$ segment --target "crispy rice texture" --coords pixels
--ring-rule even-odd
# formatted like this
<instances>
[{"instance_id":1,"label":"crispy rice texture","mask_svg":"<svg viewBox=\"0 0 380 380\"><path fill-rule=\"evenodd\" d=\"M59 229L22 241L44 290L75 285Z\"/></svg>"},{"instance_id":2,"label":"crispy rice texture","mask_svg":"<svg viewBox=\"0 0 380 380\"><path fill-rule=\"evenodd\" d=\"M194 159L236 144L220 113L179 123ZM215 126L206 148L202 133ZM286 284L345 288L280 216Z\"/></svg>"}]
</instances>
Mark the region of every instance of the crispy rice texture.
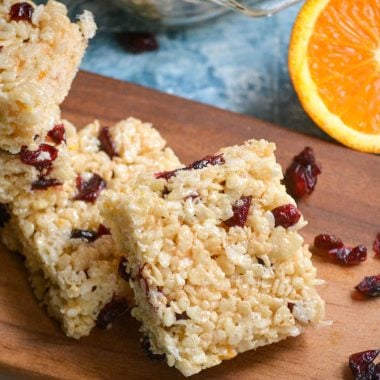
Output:
<instances>
[{"instance_id":1,"label":"crispy rice texture","mask_svg":"<svg viewBox=\"0 0 380 380\"><path fill-rule=\"evenodd\" d=\"M6 150L12 153L18 153L21 147L30 145L34 138L38 136L43 138L59 119L60 115L59 106L67 94L80 63L89 39L95 34L96 27L91 14L86 11L80 16L78 22L72 23L67 16L67 10L65 6L58 2L51 0L45 5L36 5L32 3L34 10L31 22L10 20L9 11L11 7L18 0L5 0L0 3L0 44L2 48L0 52L0 149Z\"/></svg>"},{"instance_id":2,"label":"crispy rice texture","mask_svg":"<svg viewBox=\"0 0 380 380\"><path fill-rule=\"evenodd\" d=\"M79 338L89 334L102 310L114 297L126 299L129 303L133 302L128 283L118 275L120 254L111 235L105 235L92 242L77 238L71 238L72 231L76 229L96 231L104 221L99 211L98 202L92 203L74 199L78 192L76 185L77 174L87 180L95 173L105 179L108 189L127 194L129 190L129 182L140 173L147 170L169 170L180 166L179 161L156 130L149 124L130 118L110 128L110 135L118 155L112 159L104 152L100 150L99 134L100 126L98 122L94 122L77 133L75 128L69 123L65 122L67 141L66 153L69 159L61 164L71 169L73 174L61 187L53 188L43 191L19 191L7 205L12 217L1 231L1 240L9 249L21 252L26 258L26 264L35 293L40 302L47 307L49 314L60 321L64 330L69 337ZM17 177L12 185L17 186Z\"/></svg>"},{"instance_id":3,"label":"crispy rice texture","mask_svg":"<svg viewBox=\"0 0 380 380\"><path fill-rule=\"evenodd\" d=\"M168 366L174 366L186 376L192 375L204 369L218 364L225 359L230 359L241 352L299 335L307 324L319 324L324 318L324 303L314 287L322 282L316 278L316 270L311 261L311 253L298 232L306 223L303 218L295 225L287 229L276 227L271 210L284 204L295 203L281 183L282 171L274 156L275 145L262 140L251 140L242 145L222 149L216 154L222 154L226 163L219 165L209 165L203 169L178 171L169 179L156 179L154 175L143 175L134 185L131 193L126 196L113 192L106 193L101 209L119 247L128 258L127 267L137 306L133 308L132 315L142 323L142 333L149 338L153 353L166 355ZM243 196L253 196L245 227L228 227L224 222L233 216L232 206Z\"/></svg>"}]
</instances>

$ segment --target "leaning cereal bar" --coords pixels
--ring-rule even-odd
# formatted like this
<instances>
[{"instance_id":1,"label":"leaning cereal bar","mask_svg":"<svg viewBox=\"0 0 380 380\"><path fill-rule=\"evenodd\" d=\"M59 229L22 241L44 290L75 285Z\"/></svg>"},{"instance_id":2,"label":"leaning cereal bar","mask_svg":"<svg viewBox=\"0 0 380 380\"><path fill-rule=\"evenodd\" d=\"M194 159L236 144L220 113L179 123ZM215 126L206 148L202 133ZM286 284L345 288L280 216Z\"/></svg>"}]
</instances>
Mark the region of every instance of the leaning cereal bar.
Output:
<instances>
[{"instance_id":1,"label":"leaning cereal bar","mask_svg":"<svg viewBox=\"0 0 380 380\"><path fill-rule=\"evenodd\" d=\"M70 163L75 174L60 186L41 191L35 190L28 193L20 193L9 205L1 205L0 218L3 210L3 222L0 227L2 241L10 249L22 252L25 257L32 285L36 295L42 304L47 306L50 315L58 319L67 335L77 338L87 335L95 325L105 327L112 321L112 317L125 310L132 300L128 284L118 273L120 254L114 244L113 238L103 221L99 211L97 199L103 189L108 188L128 193L128 185L138 173L147 170L163 170L177 168L180 164L172 151L165 146L165 142L158 133L148 124L131 118L108 128L103 128L96 122L86 127L78 133L69 123L65 123Z\"/></svg>"},{"instance_id":2,"label":"leaning cereal bar","mask_svg":"<svg viewBox=\"0 0 380 380\"><path fill-rule=\"evenodd\" d=\"M320 282L310 259L311 255L298 231L305 223L294 202L281 183L282 171L274 156L275 145L262 140L251 140L242 145L222 149L214 156L208 156L182 169L146 175L136 183L132 193L125 196L110 192L105 198L101 208L106 220L120 249L126 253L126 274L133 289L137 306L133 308L132 315L142 323L142 331L149 343L152 353L166 356L167 363L188 376L215 365L242 352L275 342L290 336L298 336L306 324L318 324L324 317L324 304L314 287Z\"/></svg>"},{"instance_id":3,"label":"leaning cereal bar","mask_svg":"<svg viewBox=\"0 0 380 380\"><path fill-rule=\"evenodd\" d=\"M78 68L89 38L94 35L96 27L91 14L86 11L80 16L78 23L71 23L67 15L67 8L61 3L51 0L45 5L36 5L30 1L26 2L21 2L13 0L5 0L0 3L0 149L6 150L12 153L18 153L22 146L28 146L38 137L43 138L46 134L59 120L60 115L59 106L67 94Z\"/></svg>"}]
</instances>

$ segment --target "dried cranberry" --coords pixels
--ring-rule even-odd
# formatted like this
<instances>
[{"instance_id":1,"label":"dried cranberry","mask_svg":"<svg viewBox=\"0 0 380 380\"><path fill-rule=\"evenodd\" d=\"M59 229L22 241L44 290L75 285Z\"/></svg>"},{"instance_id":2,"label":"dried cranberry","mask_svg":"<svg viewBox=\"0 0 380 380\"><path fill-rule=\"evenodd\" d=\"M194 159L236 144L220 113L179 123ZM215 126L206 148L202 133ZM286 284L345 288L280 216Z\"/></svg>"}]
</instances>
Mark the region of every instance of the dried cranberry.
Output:
<instances>
[{"instance_id":1,"label":"dried cranberry","mask_svg":"<svg viewBox=\"0 0 380 380\"><path fill-rule=\"evenodd\" d=\"M197 170L198 169L202 169L209 165L221 165L225 163L224 157L221 153L220 155L212 156L209 155L200 160L196 161L185 167L171 171L167 171L163 172L155 173L155 178L159 179L162 178L166 180L167 180L172 177L175 176L178 171L189 170L193 169Z\"/></svg>"},{"instance_id":2,"label":"dried cranberry","mask_svg":"<svg viewBox=\"0 0 380 380\"><path fill-rule=\"evenodd\" d=\"M344 245L342 240L339 238L333 235L329 234L321 234L317 236L316 236L314 240L314 246L317 250L322 251L327 253L329 251L333 249L336 249L343 248Z\"/></svg>"},{"instance_id":3,"label":"dried cranberry","mask_svg":"<svg viewBox=\"0 0 380 380\"><path fill-rule=\"evenodd\" d=\"M99 224L99 225L97 233L97 237L99 238L105 235L111 235L111 230L109 228L102 224Z\"/></svg>"},{"instance_id":4,"label":"dried cranberry","mask_svg":"<svg viewBox=\"0 0 380 380\"><path fill-rule=\"evenodd\" d=\"M100 150L104 151L111 159L116 156L120 155L116 152L116 148L114 143L112 140L110 133L110 129L109 127L105 127L101 129L99 133L98 138L100 142Z\"/></svg>"},{"instance_id":5,"label":"dried cranberry","mask_svg":"<svg viewBox=\"0 0 380 380\"><path fill-rule=\"evenodd\" d=\"M48 175L52 167L52 162L57 158L58 154L58 150L54 147L50 145L46 144L40 144L37 150L33 151L28 150L25 146L21 148L20 154L20 158L23 163L29 165L36 167L40 172L46 169Z\"/></svg>"},{"instance_id":6,"label":"dried cranberry","mask_svg":"<svg viewBox=\"0 0 380 380\"><path fill-rule=\"evenodd\" d=\"M136 54L156 50L160 47L156 38L153 34L145 32L127 32L125 33L119 33L117 36L119 43L128 51Z\"/></svg>"},{"instance_id":7,"label":"dried cranberry","mask_svg":"<svg viewBox=\"0 0 380 380\"><path fill-rule=\"evenodd\" d=\"M364 245L359 245L353 248L345 247L344 247L333 249L329 251L330 256L334 257L335 258L341 262L348 265L355 265L360 263L361 262L366 260L367 256L367 249Z\"/></svg>"},{"instance_id":8,"label":"dried cranberry","mask_svg":"<svg viewBox=\"0 0 380 380\"><path fill-rule=\"evenodd\" d=\"M237 200L233 206L232 205L233 216L224 222L227 226L232 227L236 226L243 227L244 227L248 217L249 209L251 204L252 198L251 196L242 196L238 201Z\"/></svg>"},{"instance_id":9,"label":"dried cranberry","mask_svg":"<svg viewBox=\"0 0 380 380\"><path fill-rule=\"evenodd\" d=\"M350 355L349 360L349 365L352 372L356 380L373 380L377 379L380 373L379 366L373 363L376 358L379 354L380 350L369 350Z\"/></svg>"},{"instance_id":10,"label":"dried cranberry","mask_svg":"<svg viewBox=\"0 0 380 380\"><path fill-rule=\"evenodd\" d=\"M57 124L47 133L48 137L56 144L58 145L62 143L62 141L66 143L65 129L63 124Z\"/></svg>"},{"instance_id":11,"label":"dried cranberry","mask_svg":"<svg viewBox=\"0 0 380 380\"><path fill-rule=\"evenodd\" d=\"M87 181L83 180L83 178L78 175L76 179L76 185L78 192L74 199L77 200L81 200L87 202L94 203L100 194L102 190L106 187L106 183L98 174L93 174L91 178Z\"/></svg>"},{"instance_id":12,"label":"dried cranberry","mask_svg":"<svg viewBox=\"0 0 380 380\"><path fill-rule=\"evenodd\" d=\"M91 230L73 229L70 237L72 239L84 239L90 242L91 242L95 241L98 237L97 231Z\"/></svg>"},{"instance_id":13,"label":"dried cranberry","mask_svg":"<svg viewBox=\"0 0 380 380\"><path fill-rule=\"evenodd\" d=\"M31 22L32 17L34 9L34 7L30 4L26 2L19 2L21 3L16 3L12 5L9 12L9 16L11 20L16 21L26 21Z\"/></svg>"},{"instance_id":14,"label":"dried cranberry","mask_svg":"<svg viewBox=\"0 0 380 380\"><path fill-rule=\"evenodd\" d=\"M114 295L111 300L111 301L106 304L101 310L97 318L96 322L96 326L100 328L105 329L119 316L126 312L128 309L128 300L124 297Z\"/></svg>"},{"instance_id":15,"label":"dried cranberry","mask_svg":"<svg viewBox=\"0 0 380 380\"><path fill-rule=\"evenodd\" d=\"M176 312L175 316L177 321L180 320L186 320L190 319L190 318L186 312L186 311L180 314L177 314Z\"/></svg>"},{"instance_id":16,"label":"dried cranberry","mask_svg":"<svg viewBox=\"0 0 380 380\"><path fill-rule=\"evenodd\" d=\"M375 253L375 257L380 258L380 233L378 233L375 240L374 239L373 245L373 249Z\"/></svg>"},{"instance_id":17,"label":"dried cranberry","mask_svg":"<svg viewBox=\"0 0 380 380\"><path fill-rule=\"evenodd\" d=\"M11 216L8 209L7 205L3 204L0 204L0 228L3 228L9 221L11 217Z\"/></svg>"},{"instance_id":18,"label":"dried cranberry","mask_svg":"<svg viewBox=\"0 0 380 380\"><path fill-rule=\"evenodd\" d=\"M295 303L291 302L289 302L288 301L287 306L291 313L292 313L295 306Z\"/></svg>"},{"instance_id":19,"label":"dried cranberry","mask_svg":"<svg viewBox=\"0 0 380 380\"><path fill-rule=\"evenodd\" d=\"M41 177L32 183L31 188L33 190L45 190L52 187L57 187L63 185L63 183L56 179L52 178L46 178L42 176Z\"/></svg>"},{"instance_id":20,"label":"dried cranberry","mask_svg":"<svg viewBox=\"0 0 380 380\"><path fill-rule=\"evenodd\" d=\"M123 257L120 257L118 268L118 273L121 278L128 282L131 276L130 277L130 273L127 272L127 259L125 256L121 256Z\"/></svg>"},{"instance_id":21,"label":"dried cranberry","mask_svg":"<svg viewBox=\"0 0 380 380\"><path fill-rule=\"evenodd\" d=\"M165 355L163 354L154 354L152 351L150 340L147 336L144 336L141 343L142 343L142 348L147 357L153 361L162 362L160 361L165 361Z\"/></svg>"},{"instance_id":22,"label":"dried cranberry","mask_svg":"<svg viewBox=\"0 0 380 380\"><path fill-rule=\"evenodd\" d=\"M276 208L271 211L274 216L275 220L275 227L281 226L285 228L291 227L292 226L296 224L299 220L301 216L301 214L295 206L291 204L287 204L287 205L280 206Z\"/></svg>"},{"instance_id":23,"label":"dried cranberry","mask_svg":"<svg viewBox=\"0 0 380 380\"><path fill-rule=\"evenodd\" d=\"M377 275L373 276L367 276L354 288L364 295L373 297L377 297L380 296L380 275Z\"/></svg>"},{"instance_id":24,"label":"dried cranberry","mask_svg":"<svg viewBox=\"0 0 380 380\"><path fill-rule=\"evenodd\" d=\"M293 158L293 161L286 171L284 180L288 192L296 198L301 198L306 195L310 195L315 189L317 182L317 176L322 173L320 164L316 163L314 152L311 147L305 147L302 152Z\"/></svg>"}]
</instances>

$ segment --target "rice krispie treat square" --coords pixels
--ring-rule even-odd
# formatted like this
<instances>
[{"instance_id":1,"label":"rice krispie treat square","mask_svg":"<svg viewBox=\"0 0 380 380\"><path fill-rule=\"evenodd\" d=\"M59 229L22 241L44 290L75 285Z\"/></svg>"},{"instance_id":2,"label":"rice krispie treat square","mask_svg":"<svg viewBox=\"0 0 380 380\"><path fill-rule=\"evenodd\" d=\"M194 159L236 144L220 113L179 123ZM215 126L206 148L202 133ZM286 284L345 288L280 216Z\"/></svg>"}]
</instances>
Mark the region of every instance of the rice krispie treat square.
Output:
<instances>
[{"instance_id":1,"label":"rice krispie treat square","mask_svg":"<svg viewBox=\"0 0 380 380\"><path fill-rule=\"evenodd\" d=\"M207 157L179 170L163 172L142 176L127 196L110 192L105 195L101 210L120 250L125 252L125 273L134 292L136 304L131 314L142 323L142 331L153 354L165 355L168 365L178 368L185 376L189 376L248 350L299 335L305 326L321 322L324 316L324 303L314 287L322 282L316 278L316 271L311 261L311 254L298 232L306 223L282 184L282 171L274 156L275 145L262 140L250 140L243 145L221 149L216 155Z\"/></svg>"},{"instance_id":2,"label":"rice krispie treat square","mask_svg":"<svg viewBox=\"0 0 380 380\"><path fill-rule=\"evenodd\" d=\"M111 127L101 128L97 121L77 133L72 125L65 122L69 161L74 174L59 187L52 187L44 191L33 190L28 193L20 193L15 201L5 205L0 203L0 228L1 240L9 249L21 252L25 256L35 294L42 304L47 306L49 314L58 319L67 335L76 338L88 335L94 326L107 327L117 315L126 310L132 299L128 282L118 274L121 255L115 246L113 238L109 230L105 225L99 210L98 199L104 189L111 189L128 194L129 185L140 172L148 170L171 170L180 166L179 161L156 130L149 124L130 118Z\"/></svg>"},{"instance_id":3,"label":"rice krispie treat square","mask_svg":"<svg viewBox=\"0 0 380 380\"><path fill-rule=\"evenodd\" d=\"M0 149L6 150L12 153L18 153L22 146L29 146L38 136L43 138L50 129L58 122L60 115L59 106L67 94L78 68L89 39L94 36L96 27L91 14L86 11L80 16L78 23L72 23L67 16L67 8L62 4L52 0L48 1L46 5L35 5L32 1L22 2L11 0L5 0L0 3Z\"/></svg>"}]
</instances>

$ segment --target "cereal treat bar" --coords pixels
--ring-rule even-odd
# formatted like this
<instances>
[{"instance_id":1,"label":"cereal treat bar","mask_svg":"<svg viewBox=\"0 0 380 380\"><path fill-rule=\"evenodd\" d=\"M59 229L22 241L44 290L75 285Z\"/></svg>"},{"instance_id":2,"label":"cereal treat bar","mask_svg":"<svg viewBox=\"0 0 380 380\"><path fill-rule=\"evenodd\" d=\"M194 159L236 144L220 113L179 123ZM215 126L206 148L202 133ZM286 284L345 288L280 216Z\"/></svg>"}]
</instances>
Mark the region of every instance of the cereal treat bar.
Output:
<instances>
[{"instance_id":1,"label":"cereal treat bar","mask_svg":"<svg viewBox=\"0 0 380 380\"><path fill-rule=\"evenodd\" d=\"M0 230L2 242L11 250L19 251L25 256L35 294L51 315L60 321L67 335L76 338L88 335L94 326L107 327L115 317L126 310L131 303L131 291L123 273L118 275L121 255L115 246L110 230L105 226L98 205L98 198L106 188L127 193L129 186L138 173L148 170L171 170L180 166L179 161L156 130L149 125L134 119L128 119L108 128L103 128L96 122L86 127L78 133L69 123L65 123L67 143L70 162L74 173L72 177L59 186L49 188L43 191L33 190L28 193L20 193L14 201L6 205L0 204Z\"/></svg>"},{"instance_id":2,"label":"cereal treat bar","mask_svg":"<svg viewBox=\"0 0 380 380\"><path fill-rule=\"evenodd\" d=\"M67 9L63 4L51 0L45 5L36 5L31 2L18 2L14 0L2 0L0 4L0 149L6 150L12 153L18 153L22 146L28 146L38 136L43 137L59 120L59 106L67 94L77 71L88 41L95 33L96 27L90 12L84 12L77 23L72 23L67 16Z\"/></svg>"},{"instance_id":3,"label":"cereal treat bar","mask_svg":"<svg viewBox=\"0 0 380 380\"><path fill-rule=\"evenodd\" d=\"M188 376L232 358L239 353L278 341L290 336L297 336L307 324L318 324L324 318L324 303L314 287L322 282L316 278L316 271L311 261L311 254L297 231L306 224L301 214L281 183L282 171L274 156L275 145L262 140L251 140L242 145L222 149L215 155L206 157L178 170L162 172L143 176L127 196L111 192L105 196L101 209L119 247L126 255L126 274L133 289L137 305L132 311L132 315L142 322L142 330L153 354L165 355L169 366L174 366Z\"/></svg>"},{"instance_id":4,"label":"cereal treat bar","mask_svg":"<svg viewBox=\"0 0 380 380\"><path fill-rule=\"evenodd\" d=\"M20 153L12 154L0 149L0 203L17 203L18 199L21 195L30 194L36 191L46 190L53 187L59 187L67 180L74 177L74 175L66 145L65 128L64 122L54 125L54 128L48 132L46 139L40 144L32 144L21 149Z\"/></svg>"}]
</instances>

